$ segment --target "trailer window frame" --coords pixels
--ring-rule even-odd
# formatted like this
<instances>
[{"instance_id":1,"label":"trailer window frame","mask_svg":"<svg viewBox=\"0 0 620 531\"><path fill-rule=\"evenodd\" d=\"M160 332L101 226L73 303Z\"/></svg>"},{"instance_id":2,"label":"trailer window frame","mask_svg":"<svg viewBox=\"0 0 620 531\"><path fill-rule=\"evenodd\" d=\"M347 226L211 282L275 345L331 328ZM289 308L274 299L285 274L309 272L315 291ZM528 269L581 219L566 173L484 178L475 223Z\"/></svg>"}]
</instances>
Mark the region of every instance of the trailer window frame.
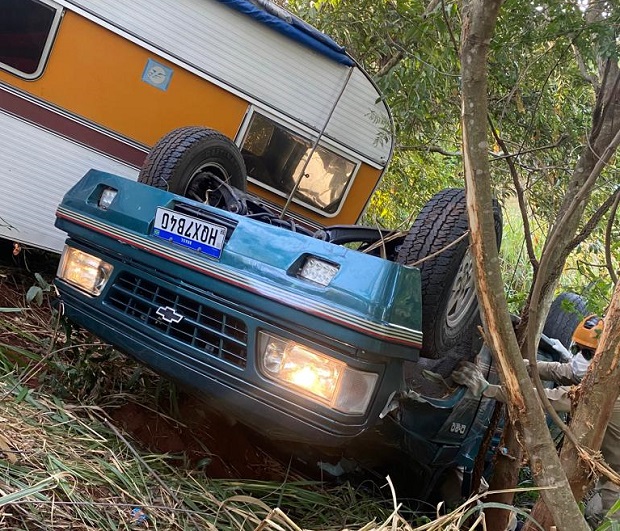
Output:
<instances>
[{"instance_id":1,"label":"trailer window frame","mask_svg":"<svg viewBox=\"0 0 620 531\"><path fill-rule=\"evenodd\" d=\"M313 156L317 156L322 153L336 157L346 164L350 164L350 170L346 173L348 177L341 190L336 208L332 210L326 210L327 205L323 207L316 203L309 200L304 200L303 186L299 186L302 192L295 194L292 202L324 217L329 218L335 217L341 212L361 166L361 160L349 152L335 145L329 138L323 137L319 142L317 149ZM270 122L275 126L304 143L307 150L316 142L317 133L290 120L284 119L263 109L252 106L248 111L241 127L238 132L236 141L245 160L248 154L244 148L249 133L255 117L258 116ZM248 181L281 197L286 199L289 192L284 190L277 184L253 176L251 166L248 170ZM298 178L297 172L302 163L301 161L290 177L294 180Z\"/></svg>"},{"instance_id":2,"label":"trailer window frame","mask_svg":"<svg viewBox=\"0 0 620 531\"><path fill-rule=\"evenodd\" d=\"M10 56L5 55L3 60L2 28L0 26L0 69L7 71L19 77L29 80L35 80L41 76L47 64L49 57L64 11L62 6L50 0L18 0L22 6L27 3L31 6L37 5L40 7L52 8L53 12L48 28L43 28L43 33L47 32L47 35L35 42L29 44L35 53L34 58L38 53L38 61L34 69L19 68L18 64L14 62L22 58L15 56L13 64L5 59ZM27 36L27 32L22 35Z\"/></svg>"}]
</instances>

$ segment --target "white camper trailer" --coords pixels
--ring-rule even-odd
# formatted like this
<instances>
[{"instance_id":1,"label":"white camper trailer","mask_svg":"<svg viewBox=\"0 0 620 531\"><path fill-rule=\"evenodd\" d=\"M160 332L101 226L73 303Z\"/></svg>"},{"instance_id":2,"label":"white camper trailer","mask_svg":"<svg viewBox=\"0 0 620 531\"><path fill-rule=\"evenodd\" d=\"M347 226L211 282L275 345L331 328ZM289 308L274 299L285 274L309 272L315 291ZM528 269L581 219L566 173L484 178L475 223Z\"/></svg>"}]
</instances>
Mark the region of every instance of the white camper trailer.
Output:
<instances>
[{"instance_id":1,"label":"white camper trailer","mask_svg":"<svg viewBox=\"0 0 620 531\"><path fill-rule=\"evenodd\" d=\"M60 250L65 236L54 227L54 212L64 193L91 167L135 179L149 149L162 135L180 126L198 125L220 130L242 149L248 172L248 191L276 205L284 205L287 196L272 178L297 171L302 160L308 174L290 206L291 214L315 226L355 223L385 169L392 152L391 117L374 83L343 49L325 35L269 2L256 0L2 0L0 4L0 237L49 250ZM264 149L266 136L278 149Z\"/></svg>"}]
</instances>

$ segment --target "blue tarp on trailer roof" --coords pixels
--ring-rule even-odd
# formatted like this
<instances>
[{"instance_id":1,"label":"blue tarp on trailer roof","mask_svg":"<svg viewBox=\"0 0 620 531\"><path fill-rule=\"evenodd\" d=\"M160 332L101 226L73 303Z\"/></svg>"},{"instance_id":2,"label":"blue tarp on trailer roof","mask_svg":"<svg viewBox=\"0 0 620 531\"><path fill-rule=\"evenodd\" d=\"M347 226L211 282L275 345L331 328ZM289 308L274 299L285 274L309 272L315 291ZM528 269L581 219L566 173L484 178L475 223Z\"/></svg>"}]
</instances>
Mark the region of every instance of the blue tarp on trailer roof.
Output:
<instances>
[{"instance_id":1,"label":"blue tarp on trailer roof","mask_svg":"<svg viewBox=\"0 0 620 531\"><path fill-rule=\"evenodd\" d=\"M345 49L328 36L322 33L312 26L278 6L267 0L217 0L234 9L251 17L278 32L326 56L335 61L348 66L354 66L354 61L346 54Z\"/></svg>"}]
</instances>

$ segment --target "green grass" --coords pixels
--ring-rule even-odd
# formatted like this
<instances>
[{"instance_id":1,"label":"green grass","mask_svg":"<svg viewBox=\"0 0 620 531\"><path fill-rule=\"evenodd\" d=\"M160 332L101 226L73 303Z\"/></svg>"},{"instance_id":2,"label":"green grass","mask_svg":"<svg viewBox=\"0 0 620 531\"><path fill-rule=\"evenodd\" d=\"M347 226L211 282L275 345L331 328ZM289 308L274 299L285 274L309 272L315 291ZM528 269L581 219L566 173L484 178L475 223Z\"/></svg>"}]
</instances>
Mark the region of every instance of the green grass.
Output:
<instances>
[{"instance_id":1,"label":"green grass","mask_svg":"<svg viewBox=\"0 0 620 531\"><path fill-rule=\"evenodd\" d=\"M380 519L389 518L389 511L348 485L325 490L317 483L293 480L283 483L211 480L200 471L180 467L174 456L152 454L142 450L108 418L104 410L91 403L65 402L20 384L20 376L28 373L0 354L0 420L3 426L0 442L0 529L69 529L132 529L139 525L134 510L146 517L150 529L243 529L270 528L270 521L283 522L285 512L293 512L303 525L315 524L321 529L341 529L349 525L359 526L372 515ZM273 510L277 507L290 508L283 513ZM285 524L283 529L296 529L292 524Z\"/></svg>"},{"instance_id":2,"label":"green grass","mask_svg":"<svg viewBox=\"0 0 620 531\"><path fill-rule=\"evenodd\" d=\"M63 530L67 529L118 530L142 528L192 530L295 530L306 529L329 530L447 530L470 529L459 524L466 521L468 512L477 512L475 499L455 512L434 521L413 516L406 519L401 516L399 502L373 498L367 493L348 484L327 488L315 482L299 481L272 482L232 480L211 480L200 471L183 468L169 455L158 455L142 451L110 421L102 409L94 405L64 402L20 385L15 366L0 356L0 420L4 427L0 439L0 528L7 530Z\"/></svg>"}]
</instances>

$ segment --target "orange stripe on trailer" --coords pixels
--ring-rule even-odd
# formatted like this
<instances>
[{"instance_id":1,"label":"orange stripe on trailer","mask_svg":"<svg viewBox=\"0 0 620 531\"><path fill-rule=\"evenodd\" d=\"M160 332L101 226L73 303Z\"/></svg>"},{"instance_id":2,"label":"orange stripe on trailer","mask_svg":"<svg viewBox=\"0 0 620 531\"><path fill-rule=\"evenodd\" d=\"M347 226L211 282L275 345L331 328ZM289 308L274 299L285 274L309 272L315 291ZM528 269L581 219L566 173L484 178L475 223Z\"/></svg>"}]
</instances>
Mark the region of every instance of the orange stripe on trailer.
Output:
<instances>
[{"instance_id":1,"label":"orange stripe on trailer","mask_svg":"<svg viewBox=\"0 0 620 531\"><path fill-rule=\"evenodd\" d=\"M4 81L61 108L78 115L147 146L154 144L156 140L174 128L187 125L202 125L217 129L231 138L235 136L248 106L246 101L187 71L160 58L130 41L68 10L62 21L47 65L42 76L34 81L23 80L5 72L0 72L0 81ZM153 59L174 71L167 91L163 91L142 81L142 77L148 59Z\"/></svg>"}]
</instances>

